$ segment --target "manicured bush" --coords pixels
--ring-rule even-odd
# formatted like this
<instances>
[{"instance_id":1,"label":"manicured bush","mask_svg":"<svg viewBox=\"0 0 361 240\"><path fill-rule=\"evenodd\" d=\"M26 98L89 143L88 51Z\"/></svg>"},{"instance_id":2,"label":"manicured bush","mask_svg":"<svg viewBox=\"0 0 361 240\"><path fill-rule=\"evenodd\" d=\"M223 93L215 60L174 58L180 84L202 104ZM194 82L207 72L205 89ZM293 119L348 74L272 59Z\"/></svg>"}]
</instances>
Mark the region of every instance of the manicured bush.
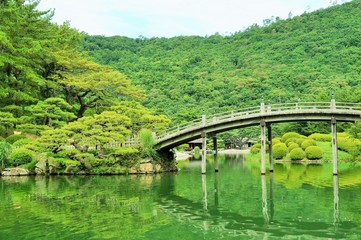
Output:
<instances>
[{"instance_id":1,"label":"manicured bush","mask_svg":"<svg viewBox=\"0 0 361 240\"><path fill-rule=\"evenodd\" d=\"M323 157L323 151L320 147L316 146L310 146L305 149L306 156L309 160L313 160L320 159Z\"/></svg>"},{"instance_id":2,"label":"manicured bush","mask_svg":"<svg viewBox=\"0 0 361 240\"><path fill-rule=\"evenodd\" d=\"M299 138L301 135L295 132L287 132L289 133L285 133L281 138L281 140L284 144L289 138Z\"/></svg>"},{"instance_id":3,"label":"manicured bush","mask_svg":"<svg viewBox=\"0 0 361 240\"><path fill-rule=\"evenodd\" d=\"M197 146L195 146L194 149L194 153L196 154L200 154L200 148Z\"/></svg>"},{"instance_id":4,"label":"manicured bush","mask_svg":"<svg viewBox=\"0 0 361 240\"><path fill-rule=\"evenodd\" d=\"M339 149L348 153L352 155L353 156L357 156L361 155L361 141L357 139L349 137L338 137L337 141L338 149Z\"/></svg>"},{"instance_id":5,"label":"manicured bush","mask_svg":"<svg viewBox=\"0 0 361 240\"><path fill-rule=\"evenodd\" d=\"M306 153L302 150L304 149L297 147L299 148L295 148L291 150L290 155L291 160L301 160L305 158L306 157Z\"/></svg>"},{"instance_id":6,"label":"manicured bush","mask_svg":"<svg viewBox=\"0 0 361 240\"><path fill-rule=\"evenodd\" d=\"M275 138L273 139L272 140L272 145L276 145L275 144L281 143L281 138Z\"/></svg>"},{"instance_id":7,"label":"manicured bush","mask_svg":"<svg viewBox=\"0 0 361 240\"><path fill-rule=\"evenodd\" d=\"M252 147L251 146L250 153L255 154L256 154L260 152L260 148Z\"/></svg>"},{"instance_id":8,"label":"manicured bush","mask_svg":"<svg viewBox=\"0 0 361 240\"><path fill-rule=\"evenodd\" d=\"M310 146L316 146L316 142L314 140L310 139L303 141L301 145L302 149L304 149L304 150Z\"/></svg>"},{"instance_id":9,"label":"manicured bush","mask_svg":"<svg viewBox=\"0 0 361 240\"><path fill-rule=\"evenodd\" d=\"M285 143L287 146L290 146L290 144L295 143L297 142L298 138L290 138L286 140Z\"/></svg>"},{"instance_id":10,"label":"manicured bush","mask_svg":"<svg viewBox=\"0 0 361 240\"><path fill-rule=\"evenodd\" d=\"M17 135L11 135L6 138L6 140L8 143L12 144L17 141L22 139L26 139L27 137L23 135L15 134Z\"/></svg>"},{"instance_id":11,"label":"manicured bush","mask_svg":"<svg viewBox=\"0 0 361 240\"><path fill-rule=\"evenodd\" d=\"M299 148L299 145L296 143L291 143L288 147L288 151L291 151L296 148Z\"/></svg>"},{"instance_id":12,"label":"manicured bush","mask_svg":"<svg viewBox=\"0 0 361 240\"><path fill-rule=\"evenodd\" d=\"M9 157L10 161L10 163L14 166L18 166L20 165L29 163L33 161L34 156L34 152L25 148L20 148L13 150Z\"/></svg>"},{"instance_id":13,"label":"manicured bush","mask_svg":"<svg viewBox=\"0 0 361 240\"><path fill-rule=\"evenodd\" d=\"M261 144L259 143L254 144L250 149L250 152L253 154L259 153L261 149ZM267 152L268 146L268 145L267 143L266 150Z\"/></svg>"},{"instance_id":14,"label":"manicured bush","mask_svg":"<svg viewBox=\"0 0 361 240\"><path fill-rule=\"evenodd\" d=\"M316 141L325 142L330 142L332 138L331 134L327 134L313 133L315 134L311 134L308 138L312 139Z\"/></svg>"},{"instance_id":15,"label":"manicured bush","mask_svg":"<svg viewBox=\"0 0 361 240\"><path fill-rule=\"evenodd\" d=\"M275 159L281 159L285 157L287 155L288 151L286 144L282 143L277 143L279 144L275 144L272 148L273 156Z\"/></svg>"},{"instance_id":16,"label":"manicured bush","mask_svg":"<svg viewBox=\"0 0 361 240\"><path fill-rule=\"evenodd\" d=\"M298 138L296 141L296 143L300 146L301 146L303 142L307 140L307 138Z\"/></svg>"}]
</instances>

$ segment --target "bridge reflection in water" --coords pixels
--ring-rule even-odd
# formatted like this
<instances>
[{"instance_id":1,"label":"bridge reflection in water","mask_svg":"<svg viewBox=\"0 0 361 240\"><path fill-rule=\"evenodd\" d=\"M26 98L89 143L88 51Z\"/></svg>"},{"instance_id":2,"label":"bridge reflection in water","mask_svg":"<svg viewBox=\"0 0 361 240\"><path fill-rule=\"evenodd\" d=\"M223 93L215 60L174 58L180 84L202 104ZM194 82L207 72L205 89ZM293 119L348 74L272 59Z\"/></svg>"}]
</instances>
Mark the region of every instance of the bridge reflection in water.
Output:
<instances>
[{"instance_id":1,"label":"bridge reflection in water","mask_svg":"<svg viewBox=\"0 0 361 240\"><path fill-rule=\"evenodd\" d=\"M305 229L308 229L307 235L318 237L323 233L330 235L337 238L346 236L349 231L358 231L358 225L349 222L347 228L339 228L340 221L339 198L339 184L337 175L333 176L333 214L334 218L333 225L325 222L317 222L317 227L315 227L313 222L301 221L296 223L279 221L275 220L276 213L274 203L274 178L273 173L266 175L261 175L261 188L262 202L259 203L259 207L260 214L264 217L250 216L246 216L223 209L218 209L219 205L219 173L214 174L214 203L211 208L208 201L209 196L207 192L207 176L202 174L202 205L197 204L192 201L182 197L174 195L162 198L159 203L159 208L177 218L181 222L185 222L206 232L211 230L223 232L228 229L234 231L233 234L240 236L261 236L266 239L271 236L289 236L293 237L305 234Z\"/></svg>"}]
</instances>

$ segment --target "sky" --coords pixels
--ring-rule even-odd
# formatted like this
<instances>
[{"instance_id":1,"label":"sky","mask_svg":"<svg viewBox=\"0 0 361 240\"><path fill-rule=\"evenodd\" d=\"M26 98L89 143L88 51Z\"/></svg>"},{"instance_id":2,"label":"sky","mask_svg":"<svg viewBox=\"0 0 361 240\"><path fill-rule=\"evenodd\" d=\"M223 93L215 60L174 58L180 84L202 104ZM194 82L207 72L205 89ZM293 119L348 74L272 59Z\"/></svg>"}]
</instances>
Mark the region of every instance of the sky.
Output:
<instances>
[{"instance_id":1,"label":"sky","mask_svg":"<svg viewBox=\"0 0 361 240\"><path fill-rule=\"evenodd\" d=\"M288 18L290 12L294 16L321 8L329 7L337 1L338 3L347 2L345 0L228 0L41 0L39 7L40 10L44 10L55 9L55 15L52 20L60 24L68 20L71 26L92 35L97 35L112 36L117 35L135 38L142 36L147 38L156 37L167 37L196 35L203 36L212 35L216 33L223 35L228 35L245 29L255 23L261 25L264 19L268 19L273 16L277 16L283 19Z\"/></svg>"}]
</instances>

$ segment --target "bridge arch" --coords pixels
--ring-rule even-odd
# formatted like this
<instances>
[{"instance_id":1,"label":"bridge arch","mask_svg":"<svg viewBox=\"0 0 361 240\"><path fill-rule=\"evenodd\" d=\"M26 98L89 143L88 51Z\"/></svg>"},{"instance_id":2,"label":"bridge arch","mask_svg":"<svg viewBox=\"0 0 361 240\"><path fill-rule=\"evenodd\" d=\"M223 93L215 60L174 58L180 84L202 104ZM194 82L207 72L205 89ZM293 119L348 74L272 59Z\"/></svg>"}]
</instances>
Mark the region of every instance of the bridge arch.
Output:
<instances>
[{"instance_id":1,"label":"bridge arch","mask_svg":"<svg viewBox=\"0 0 361 240\"><path fill-rule=\"evenodd\" d=\"M216 114L206 118L205 116L199 119L169 129L162 135L158 137L157 146L161 151L166 151L179 145L195 139L203 138L205 147L205 141L206 135L212 135L234 129L259 125L261 128L262 161L261 174L265 173L265 160L266 128L268 125L270 131L270 124L286 122L313 121L326 121L331 122L333 137L333 158L337 158L336 122L352 122L361 121L361 103L355 103L335 102L334 98L329 102L302 102L294 103L274 104L266 105L263 103L259 106L241 109L234 111ZM337 165L334 164L334 174L337 174Z\"/></svg>"}]
</instances>

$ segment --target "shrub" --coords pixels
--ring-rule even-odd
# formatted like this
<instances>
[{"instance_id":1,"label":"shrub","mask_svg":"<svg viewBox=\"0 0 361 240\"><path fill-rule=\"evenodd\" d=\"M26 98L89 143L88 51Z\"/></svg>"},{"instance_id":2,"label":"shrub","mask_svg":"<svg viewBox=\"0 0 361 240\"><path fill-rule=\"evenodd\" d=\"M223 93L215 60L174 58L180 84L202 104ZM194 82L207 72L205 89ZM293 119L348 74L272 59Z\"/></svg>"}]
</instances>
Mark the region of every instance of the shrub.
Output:
<instances>
[{"instance_id":1,"label":"shrub","mask_svg":"<svg viewBox=\"0 0 361 240\"><path fill-rule=\"evenodd\" d=\"M257 143L258 144L254 144L250 149L250 152L253 154L259 153L260 152L261 144Z\"/></svg>"},{"instance_id":2,"label":"shrub","mask_svg":"<svg viewBox=\"0 0 361 240\"><path fill-rule=\"evenodd\" d=\"M331 134L325 134L315 133L313 134L312 134L308 137L311 139L316 141L325 142L329 142L333 139L332 138Z\"/></svg>"},{"instance_id":3,"label":"shrub","mask_svg":"<svg viewBox=\"0 0 361 240\"><path fill-rule=\"evenodd\" d=\"M295 132L287 132L289 133L285 133L281 138L281 140L284 144L287 140L287 139L292 138L299 138L301 135Z\"/></svg>"},{"instance_id":4,"label":"shrub","mask_svg":"<svg viewBox=\"0 0 361 240\"><path fill-rule=\"evenodd\" d=\"M13 146L16 147L22 147L32 142L33 140L29 138L24 138L26 139L21 139L13 143Z\"/></svg>"},{"instance_id":5,"label":"shrub","mask_svg":"<svg viewBox=\"0 0 361 240\"><path fill-rule=\"evenodd\" d=\"M141 144L142 148L142 149L141 153L142 157L149 157L153 158L156 157L156 152L154 148L152 147L155 145L156 141L153 136L153 134L151 130L147 129L141 129L139 133L138 134L138 138Z\"/></svg>"},{"instance_id":6,"label":"shrub","mask_svg":"<svg viewBox=\"0 0 361 240\"><path fill-rule=\"evenodd\" d=\"M290 146L290 144L295 143L297 142L298 138L290 138L286 140L285 143L287 146Z\"/></svg>"},{"instance_id":7,"label":"shrub","mask_svg":"<svg viewBox=\"0 0 361 240\"><path fill-rule=\"evenodd\" d=\"M147 129L141 129L138 134L138 138L140 142L143 149L153 148L154 144L155 146L156 141L153 137L153 134L151 130Z\"/></svg>"},{"instance_id":8,"label":"shrub","mask_svg":"<svg viewBox=\"0 0 361 240\"><path fill-rule=\"evenodd\" d=\"M26 139L27 138L26 136L17 134L18 135L11 135L6 138L6 141L11 144L15 143L17 141L22 139Z\"/></svg>"},{"instance_id":9,"label":"shrub","mask_svg":"<svg viewBox=\"0 0 361 240\"><path fill-rule=\"evenodd\" d=\"M288 151L286 144L282 143L277 143L279 144L275 144L272 148L273 156L275 159L281 159L285 157L287 155Z\"/></svg>"},{"instance_id":10,"label":"shrub","mask_svg":"<svg viewBox=\"0 0 361 240\"><path fill-rule=\"evenodd\" d=\"M10 161L11 162L13 166L17 166L29 163L33 161L34 153L34 152L25 148L20 148L13 150L9 157Z\"/></svg>"},{"instance_id":11,"label":"shrub","mask_svg":"<svg viewBox=\"0 0 361 240\"><path fill-rule=\"evenodd\" d=\"M296 141L296 143L300 146L301 146L303 142L307 140L308 139L302 138L298 138Z\"/></svg>"},{"instance_id":12,"label":"shrub","mask_svg":"<svg viewBox=\"0 0 361 240\"><path fill-rule=\"evenodd\" d=\"M249 153L256 154L260 152L260 148L251 147L250 151L251 152Z\"/></svg>"},{"instance_id":13,"label":"shrub","mask_svg":"<svg viewBox=\"0 0 361 240\"><path fill-rule=\"evenodd\" d=\"M12 149L12 146L8 143L4 141L0 141L0 159L1 165L0 167L2 168L8 165L9 163L9 157L11 153Z\"/></svg>"},{"instance_id":14,"label":"shrub","mask_svg":"<svg viewBox=\"0 0 361 240\"><path fill-rule=\"evenodd\" d=\"M316 146L310 146L306 148L305 153L306 151L306 156L309 160L313 160L320 159L323 157L323 151L320 147Z\"/></svg>"},{"instance_id":15,"label":"shrub","mask_svg":"<svg viewBox=\"0 0 361 240\"><path fill-rule=\"evenodd\" d=\"M296 148L299 148L299 145L296 143L292 143L288 146L288 150L290 151Z\"/></svg>"},{"instance_id":16,"label":"shrub","mask_svg":"<svg viewBox=\"0 0 361 240\"><path fill-rule=\"evenodd\" d=\"M0 136L0 142L4 142L5 140L6 139Z\"/></svg>"},{"instance_id":17,"label":"shrub","mask_svg":"<svg viewBox=\"0 0 361 240\"><path fill-rule=\"evenodd\" d=\"M353 156L357 156L361 155L361 141L357 139L349 137L340 137L337 139L338 149L339 149L348 153L352 155Z\"/></svg>"},{"instance_id":18,"label":"shrub","mask_svg":"<svg viewBox=\"0 0 361 240\"><path fill-rule=\"evenodd\" d=\"M316 142L314 140L310 139L303 141L301 145L302 149L304 149L304 150L310 146L316 146Z\"/></svg>"},{"instance_id":19,"label":"shrub","mask_svg":"<svg viewBox=\"0 0 361 240\"><path fill-rule=\"evenodd\" d=\"M197 146L195 146L194 151L195 154L200 154L200 148Z\"/></svg>"},{"instance_id":20,"label":"shrub","mask_svg":"<svg viewBox=\"0 0 361 240\"><path fill-rule=\"evenodd\" d=\"M275 144L281 143L281 138L275 138L273 139L272 140L272 145L276 145Z\"/></svg>"},{"instance_id":21,"label":"shrub","mask_svg":"<svg viewBox=\"0 0 361 240\"><path fill-rule=\"evenodd\" d=\"M305 158L306 157L306 153L302 150L304 149L298 147L298 148L291 149L293 150L290 152L290 156L291 160L301 160Z\"/></svg>"},{"instance_id":22,"label":"shrub","mask_svg":"<svg viewBox=\"0 0 361 240\"><path fill-rule=\"evenodd\" d=\"M187 144L181 144L183 145L179 145L177 148L177 150L182 152L187 150L189 147L189 145Z\"/></svg>"}]
</instances>

